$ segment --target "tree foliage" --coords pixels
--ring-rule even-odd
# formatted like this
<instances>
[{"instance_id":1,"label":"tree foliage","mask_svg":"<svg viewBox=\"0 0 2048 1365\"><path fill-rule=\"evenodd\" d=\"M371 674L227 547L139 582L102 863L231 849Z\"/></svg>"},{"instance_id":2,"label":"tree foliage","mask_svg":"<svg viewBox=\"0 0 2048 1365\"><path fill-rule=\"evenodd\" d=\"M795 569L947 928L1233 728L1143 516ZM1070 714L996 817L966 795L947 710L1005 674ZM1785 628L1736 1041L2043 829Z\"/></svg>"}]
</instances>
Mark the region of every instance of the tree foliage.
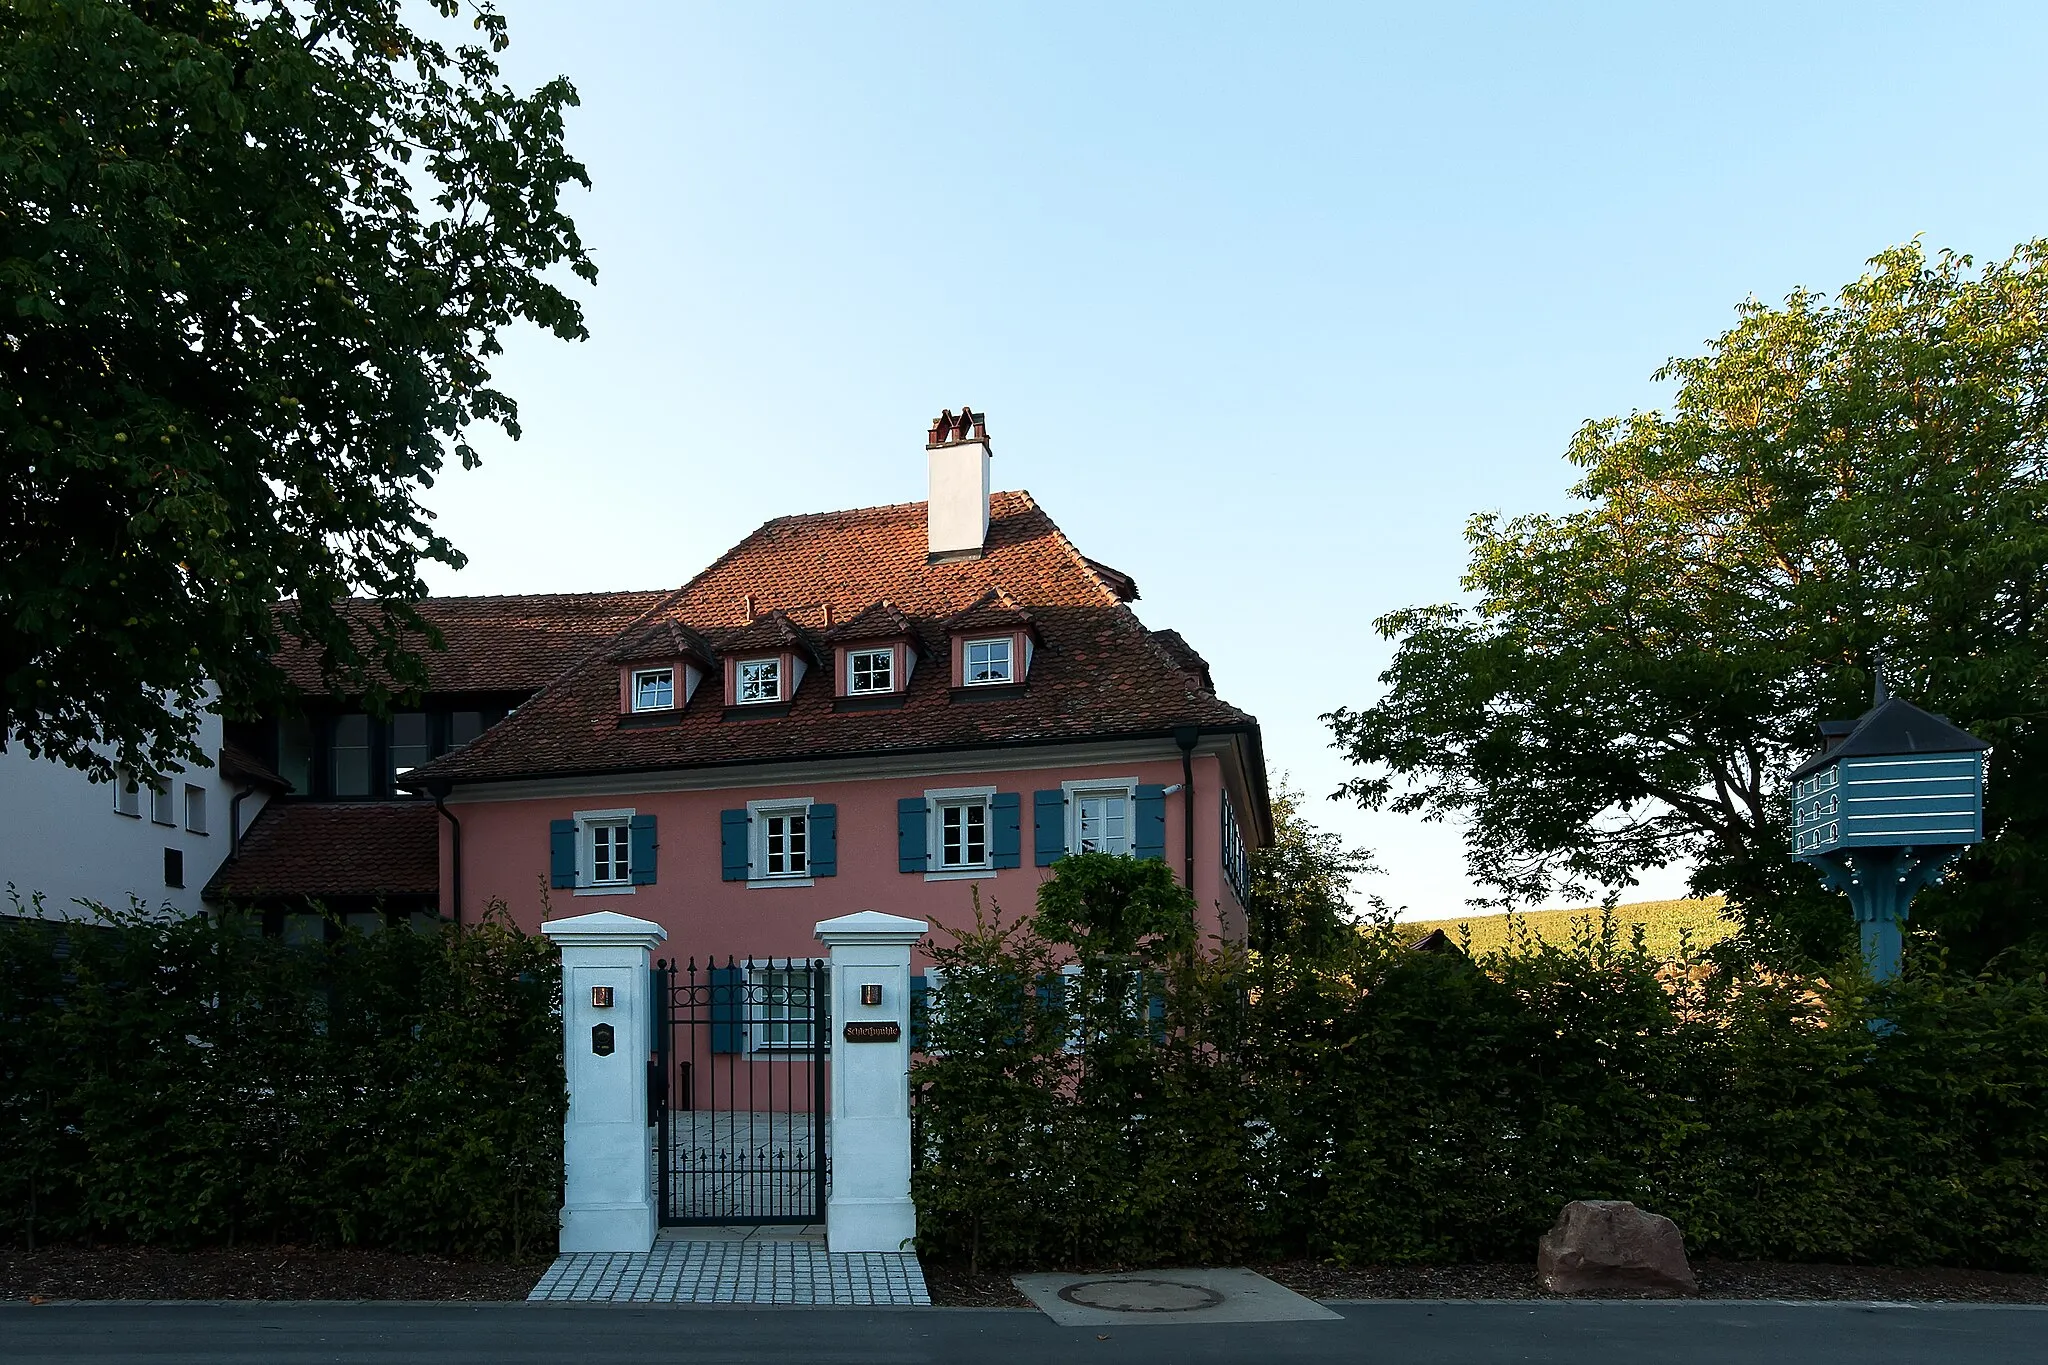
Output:
<instances>
[{"instance_id":1,"label":"tree foliage","mask_svg":"<svg viewBox=\"0 0 2048 1365\"><path fill-rule=\"evenodd\" d=\"M523 97L502 83L491 53L506 46L505 23L486 3L468 16L480 40L451 47L409 27L400 1L9 0L0 14L0 433L7 452L0 492L0 740L108 776L110 759L142 772L205 761L191 742L207 678L246 711L283 687L271 660L283 632L317 648L333 685L381 697L424 678L412 645L430 635L407 604L424 594L419 566L463 562L419 501L451 452L466 469L478 460L465 432L479 422L519 435L516 406L490 379L501 331L523 321L569 340L585 335L580 309L549 274L559 266L588 281L596 275L559 195L588 177L563 148L563 112L577 97L560 78ZM336 604L354 592L385 605L351 626Z\"/></svg>"},{"instance_id":2,"label":"tree foliage","mask_svg":"<svg viewBox=\"0 0 2048 1365\"><path fill-rule=\"evenodd\" d=\"M1587 422L1570 445L1582 508L1562 515L1475 516L1468 526L1470 603L1399 609L1377 623L1397 648L1377 703L1328 715L1339 746L1366 770L1345 789L1363 804L1464 822L1471 873L1511 902L1628 886L1640 870L1692 858L1696 893L1727 892L1755 938L1829 957L1850 943L1848 912L1788 855L1784 774L1816 744L1816 721L1865 711L1879 658L1893 687L1992 742L1986 842L1915 909L1972 962L2043 930L2048 828L2042 717L2048 714L2048 526L2043 437L2048 434L2048 240L1978 270L1966 256L1899 246L1832 298L1800 290L1775 307L1751 300L1703 355L1670 361L1656 376L1677 385L1671 409Z\"/></svg>"},{"instance_id":3,"label":"tree foliage","mask_svg":"<svg viewBox=\"0 0 2048 1365\"><path fill-rule=\"evenodd\" d=\"M1065 856L1038 890L1038 930L1051 942L1074 947L1085 955L1122 955L1134 952L1141 942L1153 941L1180 950L1193 946L1195 900L1164 861L1101 853L1081 853Z\"/></svg>"},{"instance_id":4,"label":"tree foliage","mask_svg":"<svg viewBox=\"0 0 2048 1365\"><path fill-rule=\"evenodd\" d=\"M1342 947L1357 931L1359 918L1352 901L1352 878L1378 871L1369 853L1348 847L1339 835L1316 826L1303 813L1304 794L1282 778L1271 801L1275 838L1253 855L1249 912L1251 946L1265 953L1298 953L1321 958Z\"/></svg>"}]
</instances>

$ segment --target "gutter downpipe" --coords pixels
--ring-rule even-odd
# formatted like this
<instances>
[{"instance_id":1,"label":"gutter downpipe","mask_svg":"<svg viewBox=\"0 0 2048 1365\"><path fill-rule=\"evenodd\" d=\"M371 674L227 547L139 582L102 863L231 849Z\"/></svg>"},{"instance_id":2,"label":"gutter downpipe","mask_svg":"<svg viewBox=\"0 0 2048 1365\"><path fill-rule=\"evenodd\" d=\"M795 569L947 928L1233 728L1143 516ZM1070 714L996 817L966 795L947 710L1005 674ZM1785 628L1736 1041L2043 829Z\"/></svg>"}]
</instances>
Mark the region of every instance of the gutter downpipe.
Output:
<instances>
[{"instance_id":1,"label":"gutter downpipe","mask_svg":"<svg viewBox=\"0 0 2048 1365\"><path fill-rule=\"evenodd\" d=\"M1184 841L1184 884L1192 896L1194 890L1195 854L1195 819L1192 754L1201 736L1200 727L1177 727L1173 733L1174 740L1181 752L1183 775Z\"/></svg>"},{"instance_id":2,"label":"gutter downpipe","mask_svg":"<svg viewBox=\"0 0 2048 1365\"><path fill-rule=\"evenodd\" d=\"M440 815L449 822L452 834L452 898L451 905L453 922L459 926L462 922L462 851L461 844L462 828L459 821L445 803L446 798L452 791L452 783L446 780L435 780L427 784L427 791Z\"/></svg>"}]
</instances>

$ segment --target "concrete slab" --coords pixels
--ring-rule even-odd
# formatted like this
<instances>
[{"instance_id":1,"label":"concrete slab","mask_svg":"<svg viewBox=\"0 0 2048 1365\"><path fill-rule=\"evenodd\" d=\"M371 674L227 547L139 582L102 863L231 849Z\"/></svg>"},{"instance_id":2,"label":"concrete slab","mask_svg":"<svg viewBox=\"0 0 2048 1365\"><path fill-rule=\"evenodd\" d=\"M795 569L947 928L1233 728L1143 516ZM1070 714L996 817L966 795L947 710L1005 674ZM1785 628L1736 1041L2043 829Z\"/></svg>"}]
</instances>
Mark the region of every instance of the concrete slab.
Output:
<instances>
[{"instance_id":1,"label":"concrete slab","mask_svg":"<svg viewBox=\"0 0 2048 1365\"><path fill-rule=\"evenodd\" d=\"M1013 1276L1013 1283L1054 1322L1063 1326L1152 1325L1339 1320L1342 1316L1245 1268L1151 1270L1107 1275L1037 1274Z\"/></svg>"}]
</instances>

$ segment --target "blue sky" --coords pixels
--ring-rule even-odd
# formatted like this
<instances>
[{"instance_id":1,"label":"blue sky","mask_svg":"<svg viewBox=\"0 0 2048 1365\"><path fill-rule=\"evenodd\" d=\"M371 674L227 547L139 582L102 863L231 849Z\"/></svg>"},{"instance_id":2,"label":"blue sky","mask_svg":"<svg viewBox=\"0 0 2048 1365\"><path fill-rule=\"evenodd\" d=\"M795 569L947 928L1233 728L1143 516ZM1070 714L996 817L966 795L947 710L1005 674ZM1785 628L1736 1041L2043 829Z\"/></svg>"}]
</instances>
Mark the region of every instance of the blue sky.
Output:
<instances>
[{"instance_id":1,"label":"blue sky","mask_svg":"<svg viewBox=\"0 0 2048 1365\"><path fill-rule=\"evenodd\" d=\"M428 498L471 565L431 580L439 593L673 586L770 516L922 498L922 431L941 406L988 412L998 486L1029 488L1086 552L1136 575L1148 624L1178 628L1211 660L1221 693L1263 720L1272 769L1311 793L1314 817L1376 851L1387 872L1367 886L1416 914L1457 912L1468 893L1458 831L1321 801L1346 776L1317 715L1373 698L1388 651L1370 627L1389 608L1455 597L1469 513L1563 508L1572 473L1561 454L1579 421L1659 403L1650 372L1724 328L1742 297L1840 285L1880 248L1916 236L1989 258L2048 228L2038 56L2048 48L2048 8L2033 6L1532 6L600 4L506 0L515 84L568 74L582 94L569 134L595 185L570 203L603 274L586 297L590 342L513 337L497 374L522 405L524 441L485 440L483 469L450 472ZM1666 872L1630 897L1674 891L1683 877Z\"/></svg>"}]
</instances>

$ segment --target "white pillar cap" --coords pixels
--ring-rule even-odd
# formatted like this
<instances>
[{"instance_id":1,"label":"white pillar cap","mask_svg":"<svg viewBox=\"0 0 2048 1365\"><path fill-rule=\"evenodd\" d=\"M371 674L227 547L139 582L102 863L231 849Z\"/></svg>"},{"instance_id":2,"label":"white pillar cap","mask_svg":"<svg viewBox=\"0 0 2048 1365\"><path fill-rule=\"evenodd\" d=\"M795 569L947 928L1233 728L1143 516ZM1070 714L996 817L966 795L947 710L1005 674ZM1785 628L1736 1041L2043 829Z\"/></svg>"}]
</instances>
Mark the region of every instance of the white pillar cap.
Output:
<instances>
[{"instance_id":1,"label":"white pillar cap","mask_svg":"<svg viewBox=\"0 0 2048 1365\"><path fill-rule=\"evenodd\" d=\"M654 922L608 911L604 911L543 923L541 932L560 947L642 947L650 949L666 939L666 930Z\"/></svg>"},{"instance_id":2,"label":"white pillar cap","mask_svg":"<svg viewBox=\"0 0 2048 1365\"><path fill-rule=\"evenodd\" d=\"M829 946L852 945L913 945L929 931L929 922L873 911L864 911L820 922L815 925L815 937Z\"/></svg>"}]
</instances>

